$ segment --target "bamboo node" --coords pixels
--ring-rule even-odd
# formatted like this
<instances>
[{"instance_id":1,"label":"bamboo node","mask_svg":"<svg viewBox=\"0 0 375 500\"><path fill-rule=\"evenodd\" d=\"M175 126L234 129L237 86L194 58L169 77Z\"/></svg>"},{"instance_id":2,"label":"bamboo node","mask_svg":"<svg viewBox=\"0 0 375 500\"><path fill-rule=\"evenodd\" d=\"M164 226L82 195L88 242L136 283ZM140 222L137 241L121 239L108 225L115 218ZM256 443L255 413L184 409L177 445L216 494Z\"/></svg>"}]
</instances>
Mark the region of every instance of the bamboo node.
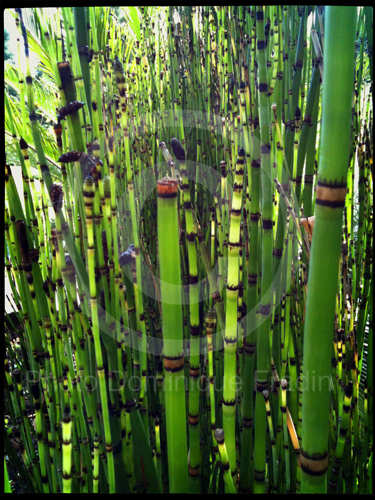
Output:
<instances>
[{"instance_id":1,"label":"bamboo node","mask_svg":"<svg viewBox=\"0 0 375 500\"><path fill-rule=\"evenodd\" d=\"M337 208L344 207L347 191L347 187L346 182L338 183L336 184L319 181L316 190L316 203L322 206L328 206L332 208Z\"/></svg>"},{"instance_id":2,"label":"bamboo node","mask_svg":"<svg viewBox=\"0 0 375 500\"><path fill-rule=\"evenodd\" d=\"M169 357L164 356L164 367L166 371L173 372L177 372L182 370L184 365L184 358L183 356L175 358Z\"/></svg>"},{"instance_id":3,"label":"bamboo node","mask_svg":"<svg viewBox=\"0 0 375 500\"><path fill-rule=\"evenodd\" d=\"M301 464L301 468L306 474L314 476L319 476L324 475L328 468L329 462L329 456L328 451L322 454L316 453L311 456L306 453L302 448L301 451L300 460Z\"/></svg>"},{"instance_id":4,"label":"bamboo node","mask_svg":"<svg viewBox=\"0 0 375 500\"><path fill-rule=\"evenodd\" d=\"M177 179L173 178L169 178L165 177L157 182L158 197L163 198L173 198L177 196L178 187L178 183Z\"/></svg>"}]
</instances>

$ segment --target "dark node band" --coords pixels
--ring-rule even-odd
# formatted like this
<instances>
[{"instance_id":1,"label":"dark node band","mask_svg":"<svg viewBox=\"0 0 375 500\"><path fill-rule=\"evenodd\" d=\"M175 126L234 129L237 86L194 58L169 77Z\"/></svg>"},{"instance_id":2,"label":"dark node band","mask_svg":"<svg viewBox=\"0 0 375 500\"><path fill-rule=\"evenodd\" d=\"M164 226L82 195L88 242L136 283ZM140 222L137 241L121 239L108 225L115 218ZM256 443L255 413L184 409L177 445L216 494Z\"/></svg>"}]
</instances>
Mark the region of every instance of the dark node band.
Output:
<instances>
[{"instance_id":1,"label":"dark node band","mask_svg":"<svg viewBox=\"0 0 375 500\"><path fill-rule=\"evenodd\" d=\"M267 390L267 382L261 382L257 381L256 386L256 391L262 393L263 393L263 391Z\"/></svg>"},{"instance_id":2,"label":"dark node band","mask_svg":"<svg viewBox=\"0 0 375 500\"><path fill-rule=\"evenodd\" d=\"M191 275L189 277L189 284L192 285L197 284L198 282L198 277L196 274L195 276Z\"/></svg>"},{"instance_id":3,"label":"dark node band","mask_svg":"<svg viewBox=\"0 0 375 500\"><path fill-rule=\"evenodd\" d=\"M255 222L258 223L260 217L260 213L259 212L257 213L251 213L250 216L250 220L251 222Z\"/></svg>"},{"instance_id":4,"label":"dark node band","mask_svg":"<svg viewBox=\"0 0 375 500\"><path fill-rule=\"evenodd\" d=\"M200 330L199 326L200 325L196 326L191 325L190 328L190 334L193 336L199 336Z\"/></svg>"},{"instance_id":5,"label":"dark node band","mask_svg":"<svg viewBox=\"0 0 375 500\"><path fill-rule=\"evenodd\" d=\"M252 421L253 419L251 418L243 417L243 426L247 428L251 428L252 426Z\"/></svg>"},{"instance_id":6,"label":"dark node band","mask_svg":"<svg viewBox=\"0 0 375 500\"><path fill-rule=\"evenodd\" d=\"M193 477L198 477L200 472L200 465L199 465L195 467L194 468L189 466L189 475Z\"/></svg>"},{"instance_id":7,"label":"dark node band","mask_svg":"<svg viewBox=\"0 0 375 500\"><path fill-rule=\"evenodd\" d=\"M259 307L259 311L261 315L268 316L270 313L271 308L271 304L266 304L268 305L260 305Z\"/></svg>"},{"instance_id":8,"label":"dark node band","mask_svg":"<svg viewBox=\"0 0 375 500\"><path fill-rule=\"evenodd\" d=\"M344 208L345 206L345 200L343 201L335 201L323 200L316 198L315 204L322 206L333 208Z\"/></svg>"},{"instance_id":9,"label":"dark node band","mask_svg":"<svg viewBox=\"0 0 375 500\"><path fill-rule=\"evenodd\" d=\"M230 209L230 214L235 216L239 216L237 217L241 216L241 209Z\"/></svg>"},{"instance_id":10,"label":"dark node band","mask_svg":"<svg viewBox=\"0 0 375 500\"><path fill-rule=\"evenodd\" d=\"M166 371L174 373L174 372L178 372L182 370L184 366L184 357L172 358L166 357L165 355L164 360L164 367Z\"/></svg>"},{"instance_id":11,"label":"dark node band","mask_svg":"<svg viewBox=\"0 0 375 500\"><path fill-rule=\"evenodd\" d=\"M271 230L273 226L273 222L272 219L262 219L262 226L264 230Z\"/></svg>"},{"instance_id":12,"label":"dark node band","mask_svg":"<svg viewBox=\"0 0 375 500\"><path fill-rule=\"evenodd\" d=\"M234 183L233 188L233 189L235 192L239 192L243 190L243 183ZM241 174L236 172L236 175L243 175L243 170Z\"/></svg>"},{"instance_id":13,"label":"dark node band","mask_svg":"<svg viewBox=\"0 0 375 500\"><path fill-rule=\"evenodd\" d=\"M314 476L320 476L325 474L328 468L329 458L328 451L323 454L315 454L311 456L306 453L303 449L301 449L300 462L302 471L309 475Z\"/></svg>"},{"instance_id":14,"label":"dark node band","mask_svg":"<svg viewBox=\"0 0 375 500\"><path fill-rule=\"evenodd\" d=\"M223 400L223 404L226 406L235 406L236 402L235 398L234 400L227 401Z\"/></svg>"},{"instance_id":15,"label":"dark node band","mask_svg":"<svg viewBox=\"0 0 375 500\"><path fill-rule=\"evenodd\" d=\"M265 40L257 40L257 50L262 50L266 49L267 45L267 41Z\"/></svg>"},{"instance_id":16,"label":"dark node band","mask_svg":"<svg viewBox=\"0 0 375 500\"><path fill-rule=\"evenodd\" d=\"M248 283L254 285L256 285L257 281L257 274L248 274Z\"/></svg>"},{"instance_id":17,"label":"dark node band","mask_svg":"<svg viewBox=\"0 0 375 500\"><path fill-rule=\"evenodd\" d=\"M337 181L332 181L318 180L317 185L324 188L335 189L335 190L342 189L347 187L347 184L345 180Z\"/></svg>"},{"instance_id":18,"label":"dark node band","mask_svg":"<svg viewBox=\"0 0 375 500\"><path fill-rule=\"evenodd\" d=\"M265 478L265 471L254 470L254 477L256 482L264 482Z\"/></svg>"}]
</instances>

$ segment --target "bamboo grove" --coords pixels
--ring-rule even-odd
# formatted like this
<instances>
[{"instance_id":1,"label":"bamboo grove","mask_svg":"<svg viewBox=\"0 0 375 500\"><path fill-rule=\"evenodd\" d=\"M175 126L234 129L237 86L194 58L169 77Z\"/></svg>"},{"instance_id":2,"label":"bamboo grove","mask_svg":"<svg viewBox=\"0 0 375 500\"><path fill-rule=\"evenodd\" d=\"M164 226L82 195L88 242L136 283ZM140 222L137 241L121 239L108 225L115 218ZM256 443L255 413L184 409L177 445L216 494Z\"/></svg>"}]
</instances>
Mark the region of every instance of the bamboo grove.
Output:
<instances>
[{"instance_id":1,"label":"bamboo grove","mask_svg":"<svg viewBox=\"0 0 375 500\"><path fill-rule=\"evenodd\" d=\"M118 19L111 7L58 7L51 16L42 9L16 9L13 13L18 30L18 63L5 69L5 271L12 293L5 299L14 312L5 314L4 445L5 492L18 484L27 493L372 493L373 429L372 317L373 123L372 91L373 65L372 8L304 6L122 8L126 18ZM36 81L30 71L30 50L37 54L44 77ZM18 191L12 173L22 170L22 189ZM19 64L24 51L27 71Z\"/></svg>"}]
</instances>

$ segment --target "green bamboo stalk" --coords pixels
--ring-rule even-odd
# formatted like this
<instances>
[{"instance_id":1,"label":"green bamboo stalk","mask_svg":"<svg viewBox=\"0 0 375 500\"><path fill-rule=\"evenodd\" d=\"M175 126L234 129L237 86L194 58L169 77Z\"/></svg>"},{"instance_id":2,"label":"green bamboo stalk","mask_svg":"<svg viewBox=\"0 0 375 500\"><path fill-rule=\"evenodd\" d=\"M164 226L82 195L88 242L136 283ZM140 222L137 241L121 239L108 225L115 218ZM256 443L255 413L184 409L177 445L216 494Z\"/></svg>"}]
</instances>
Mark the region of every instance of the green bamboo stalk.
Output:
<instances>
[{"instance_id":1,"label":"green bamboo stalk","mask_svg":"<svg viewBox=\"0 0 375 500\"><path fill-rule=\"evenodd\" d=\"M353 386L352 382L350 381L346 388L345 392L345 396L343 404L343 415L341 423L340 428L336 450L335 452L334 459L328 484L328 492L332 493L336 493L337 484L339 480L339 476L341 467L341 463L343 455L346 435L348 424Z\"/></svg>"},{"instance_id":2,"label":"green bamboo stalk","mask_svg":"<svg viewBox=\"0 0 375 500\"><path fill-rule=\"evenodd\" d=\"M309 273L310 277L307 301L304 340L304 374L309 377L330 378L330 346L332 335L340 249L341 245L341 232L343 208L345 203L351 116L351 103L354 80L354 63L355 9L342 9L328 6L326 18L325 47L325 85L323 91L323 121L320 154L318 185L315 206L314 238L312 243ZM302 431L303 448L301 452L302 482L301 492L326 492L326 473L328 466L327 440L328 436L328 422L329 400L329 384L325 381L318 391L310 388L303 392L302 409L303 426ZM323 422L319 435L313 431L318 421ZM320 285L325 282L324 291Z\"/></svg>"},{"instance_id":3,"label":"green bamboo stalk","mask_svg":"<svg viewBox=\"0 0 375 500\"><path fill-rule=\"evenodd\" d=\"M228 252L228 278L226 298L226 310L224 344L224 369L223 418L224 430L227 436L226 443L232 478L235 482L236 472L235 437L235 417L236 401L235 397L236 391L236 359L237 337L237 305L239 286L239 252L241 244L240 239L240 226L242 211L242 199L245 151L242 147L238 152L234 185L234 191L230 219L229 247Z\"/></svg>"},{"instance_id":4,"label":"green bamboo stalk","mask_svg":"<svg viewBox=\"0 0 375 500\"><path fill-rule=\"evenodd\" d=\"M265 43L262 22L264 18L263 7L257 7L257 46L259 77L259 82L258 86L260 111L259 118L261 137L262 198L262 264L260 312L260 324L257 334L257 375L255 419L256 424L255 431L254 460L255 492L265 492L265 454L266 416L262 393L266 388L270 362L269 346L271 303L272 257L273 219L271 167L269 126L269 116L267 74L265 55Z\"/></svg>"},{"instance_id":5,"label":"green bamboo stalk","mask_svg":"<svg viewBox=\"0 0 375 500\"><path fill-rule=\"evenodd\" d=\"M176 293L181 294L181 276L179 256L177 209L177 180L173 179L158 180L158 233L160 276L161 281L160 288L162 301L163 323L162 327L164 344L165 394L169 481L171 493L183 493L188 491L187 446L185 415L185 397L184 380L181 376L184 364L182 336L182 316L179 296L176 303Z\"/></svg>"},{"instance_id":6,"label":"green bamboo stalk","mask_svg":"<svg viewBox=\"0 0 375 500\"><path fill-rule=\"evenodd\" d=\"M17 384L19 393L24 423L25 429L25 434L27 442L30 452L31 461L33 465L33 474L35 478L38 487L41 492L42 486L41 480L40 469L35 453L34 447L32 441L32 437L33 431L29 418L25 415L27 415L25 399L21 383L21 375L19 369L13 371L13 375Z\"/></svg>"},{"instance_id":7,"label":"green bamboo stalk","mask_svg":"<svg viewBox=\"0 0 375 500\"><path fill-rule=\"evenodd\" d=\"M215 438L218 444L219 452L223 470L225 484L228 491L228 493L235 493L235 487L232 480L230 473L230 467L229 460L224 439L224 431L221 429L216 429L215 434Z\"/></svg>"},{"instance_id":8,"label":"green bamboo stalk","mask_svg":"<svg viewBox=\"0 0 375 500\"><path fill-rule=\"evenodd\" d=\"M289 449L288 431L287 422L287 418L286 411L287 413L286 400L286 396L287 380L283 379L281 381L282 394L281 403L281 409L283 417L283 436L284 442L283 446L285 455L285 465L286 469L285 473L286 479L286 494L290 493L291 489L290 480L290 472Z\"/></svg>"},{"instance_id":9,"label":"green bamboo stalk","mask_svg":"<svg viewBox=\"0 0 375 500\"><path fill-rule=\"evenodd\" d=\"M107 392L103 362L103 357L102 348L100 344L98 310L96 295L95 270L94 271L95 259L94 237L93 226L93 200L95 196L95 186L92 176L88 176L85 180L84 187L84 193L86 213L86 217L88 236L88 256L90 283L90 303L93 321L93 334L98 377L100 386L100 395L102 406L104 425L104 430L108 463L108 469L110 492L115 492L115 477L113 459L113 447L110 427L109 422L108 403Z\"/></svg>"},{"instance_id":10,"label":"green bamboo stalk","mask_svg":"<svg viewBox=\"0 0 375 500\"><path fill-rule=\"evenodd\" d=\"M76 41L84 86L84 94L87 104L87 108L89 112L90 119L92 119L91 88L90 74L88 58L89 52L87 26L88 20L86 16L86 7L73 7L74 14Z\"/></svg>"},{"instance_id":11,"label":"green bamboo stalk","mask_svg":"<svg viewBox=\"0 0 375 500\"><path fill-rule=\"evenodd\" d=\"M4 459L4 493L11 493L11 485L9 479L6 463L5 456Z\"/></svg>"},{"instance_id":12,"label":"green bamboo stalk","mask_svg":"<svg viewBox=\"0 0 375 500\"><path fill-rule=\"evenodd\" d=\"M65 407L63 415L62 423L63 435L63 493L72 493L72 451L73 447L72 442L72 426L73 428L69 407Z\"/></svg>"},{"instance_id":13,"label":"green bamboo stalk","mask_svg":"<svg viewBox=\"0 0 375 500\"><path fill-rule=\"evenodd\" d=\"M189 299L190 317L188 321L188 326L190 323L190 358L189 381L189 446L190 450L189 473L190 493L199 493L200 460L199 439L199 389L198 385L199 381L199 348L200 340L199 335L200 331L199 326L199 288L198 279L197 258L195 244L195 233L192 214L189 187L186 168L186 160L185 151L181 143L176 139L172 137L171 142L173 151L181 167L182 189L186 222L186 239L188 251L189 283Z\"/></svg>"},{"instance_id":14,"label":"green bamboo stalk","mask_svg":"<svg viewBox=\"0 0 375 500\"><path fill-rule=\"evenodd\" d=\"M38 443L38 447L40 463L41 473L41 479L44 493L49 493L50 491L48 481L46 466L45 456L45 452L44 447L42 441L42 426L43 424L42 419L42 415L40 401L40 392L39 383L31 385L31 392L33 397L36 416L36 420Z\"/></svg>"},{"instance_id":15,"label":"green bamboo stalk","mask_svg":"<svg viewBox=\"0 0 375 500\"><path fill-rule=\"evenodd\" d=\"M276 453L275 440L272 421L270 404L269 401L269 392L265 390L263 394L265 400L266 408L266 412L268 425L270 436L270 441L272 452L272 466L273 482L270 488L273 492L277 492L277 481L278 475L277 460Z\"/></svg>"}]
</instances>

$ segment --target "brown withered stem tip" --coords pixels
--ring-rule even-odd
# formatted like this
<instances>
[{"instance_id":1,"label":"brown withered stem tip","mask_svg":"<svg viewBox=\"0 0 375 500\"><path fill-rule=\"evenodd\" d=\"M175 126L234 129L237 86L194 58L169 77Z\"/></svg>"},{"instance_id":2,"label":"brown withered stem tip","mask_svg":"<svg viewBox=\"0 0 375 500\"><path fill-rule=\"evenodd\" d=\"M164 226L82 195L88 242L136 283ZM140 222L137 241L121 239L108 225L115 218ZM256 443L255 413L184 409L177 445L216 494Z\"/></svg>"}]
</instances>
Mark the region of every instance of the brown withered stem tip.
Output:
<instances>
[{"instance_id":1,"label":"brown withered stem tip","mask_svg":"<svg viewBox=\"0 0 375 500\"><path fill-rule=\"evenodd\" d=\"M301 218L301 225L307 230L309 237L310 242L311 244L313 231L315 220L315 216L310 216L312 217L305 218Z\"/></svg>"},{"instance_id":2,"label":"brown withered stem tip","mask_svg":"<svg viewBox=\"0 0 375 500\"><path fill-rule=\"evenodd\" d=\"M178 187L178 183L177 179L173 178L169 178L165 177L157 182L157 186L158 194L159 197L173 197L177 195Z\"/></svg>"}]
</instances>

